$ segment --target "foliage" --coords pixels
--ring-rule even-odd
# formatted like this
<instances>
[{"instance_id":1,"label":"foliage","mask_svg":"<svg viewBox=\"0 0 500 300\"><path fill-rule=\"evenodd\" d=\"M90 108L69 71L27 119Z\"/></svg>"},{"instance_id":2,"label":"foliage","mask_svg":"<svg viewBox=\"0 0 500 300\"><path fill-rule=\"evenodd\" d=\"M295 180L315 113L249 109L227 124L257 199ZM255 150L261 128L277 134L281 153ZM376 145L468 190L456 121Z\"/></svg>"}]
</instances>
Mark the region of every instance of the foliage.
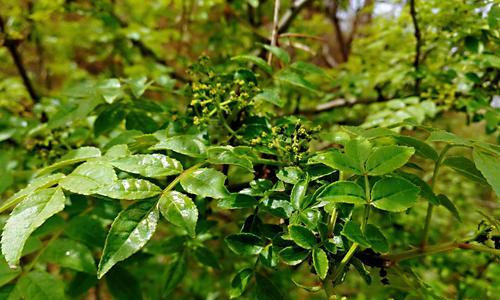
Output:
<instances>
[{"instance_id":1,"label":"foliage","mask_svg":"<svg viewBox=\"0 0 500 300\"><path fill-rule=\"evenodd\" d=\"M358 9L346 44L323 58L314 53L318 36L327 30L317 11L336 9L331 21L354 5L347 1L284 1L299 20L268 40L262 22L281 1L126 1L0 1L3 42L0 59L14 62L0 73L0 181L2 224L0 275L0 295L6 299L82 299L91 294L118 299L221 298L298 299L323 297L315 293L322 290L330 300L346 294L356 299L492 298L497 290L500 227L495 210L500 189L500 147L493 142L498 135L498 107L492 104L498 88L498 5L483 1L466 1L460 4L444 1L418 1L417 15L399 2L390 4L402 10L393 17L376 14L371 0ZM481 122L481 134L458 134L465 123ZM311 38L310 51L300 52L294 38ZM465 112L466 122L455 123L447 117L452 113ZM300 15L298 3L303 2L309 15ZM179 16L179 28L165 24ZM30 69L37 59L42 73ZM29 68L35 81L22 75ZM369 11L370 19L365 25L360 21ZM15 58L29 52L24 63ZM286 31L293 30L286 45ZM209 19L223 16L219 23ZM352 296L352 289L364 291Z\"/></svg>"}]
</instances>

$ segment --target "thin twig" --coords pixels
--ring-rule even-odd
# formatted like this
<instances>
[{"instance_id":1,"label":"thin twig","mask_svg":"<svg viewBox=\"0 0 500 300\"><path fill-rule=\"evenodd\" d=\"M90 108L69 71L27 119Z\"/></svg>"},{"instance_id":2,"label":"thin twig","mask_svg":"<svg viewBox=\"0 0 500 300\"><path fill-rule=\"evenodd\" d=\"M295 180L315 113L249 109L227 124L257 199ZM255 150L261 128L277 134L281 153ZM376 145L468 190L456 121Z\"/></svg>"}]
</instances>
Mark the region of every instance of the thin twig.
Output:
<instances>
[{"instance_id":1,"label":"thin twig","mask_svg":"<svg viewBox=\"0 0 500 300\"><path fill-rule=\"evenodd\" d=\"M279 13L281 1L279 0L275 0L274 11L273 21L273 25L271 39L271 46L277 46L278 36L278 29L279 23L278 25L279 19ZM272 54L271 50L268 54L268 64L271 65L272 61Z\"/></svg>"},{"instance_id":2,"label":"thin twig","mask_svg":"<svg viewBox=\"0 0 500 300\"><path fill-rule=\"evenodd\" d=\"M413 64L415 71L415 82L414 91L416 96L420 96L420 89L421 79L419 75L421 48L422 43L421 34L417 18L416 5L416 0L410 0L410 12L412 20L414 27L414 36L416 41L415 50L415 55Z\"/></svg>"},{"instance_id":3,"label":"thin twig","mask_svg":"<svg viewBox=\"0 0 500 300\"><path fill-rule=\"evenodd\" d=\"M4 39L3 46L5 46L9 52L20 75L22 79L24 85L34 103L38 103L40 100L40 96L36 91L29 77L23 61L22 57L17 48L20 43L20 40L14 39L9 38L8 36L3 18L0 15L0 32L4 35Z\"/></svg>"}]
</instances>

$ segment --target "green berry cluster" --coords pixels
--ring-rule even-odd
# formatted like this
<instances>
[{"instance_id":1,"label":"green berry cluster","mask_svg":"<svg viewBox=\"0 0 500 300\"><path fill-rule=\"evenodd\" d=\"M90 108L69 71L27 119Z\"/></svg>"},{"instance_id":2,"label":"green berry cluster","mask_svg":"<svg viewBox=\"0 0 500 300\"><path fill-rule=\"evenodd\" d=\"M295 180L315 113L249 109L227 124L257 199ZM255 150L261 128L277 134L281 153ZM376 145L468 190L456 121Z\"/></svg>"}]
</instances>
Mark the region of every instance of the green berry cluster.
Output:
<instances>
[{"instance_id":1,"label":"green berry cluster","mask_svg":"<svg viewBox=\"0 0 500 300\"><path fill-rule=\"evenodd\" d=\"M289 162L292 164L298 164L305 159L309 149L309 144L316 134L320 131L321 127L317 126L309 128L300 119L295 122L295 124L285 123L278 124L272 127L270 133L264 131L258 136L250 140L250 144L253 146L264 146L270 149L284 160Z\"/></svg>"},{"instance_id":2,"label":"green berry cluster","mask_svg":"<svg viewBox=\"0 0 500 300\"><path fill-rule=\"evenodd\" d=\"M252 78L245 78L241 76L241 71L237 71L233 74L225 75L216 75L206 64L205 59L202 59L202 66L199 62L192 72L194 80L191 84L191 95L190 108L194 114L193 119L193 125L209 125L217 117L221 122L232 123L239 116L241 112L249 112L256 102L252 98L261 91Z\"/></svg>"}]
</instances>

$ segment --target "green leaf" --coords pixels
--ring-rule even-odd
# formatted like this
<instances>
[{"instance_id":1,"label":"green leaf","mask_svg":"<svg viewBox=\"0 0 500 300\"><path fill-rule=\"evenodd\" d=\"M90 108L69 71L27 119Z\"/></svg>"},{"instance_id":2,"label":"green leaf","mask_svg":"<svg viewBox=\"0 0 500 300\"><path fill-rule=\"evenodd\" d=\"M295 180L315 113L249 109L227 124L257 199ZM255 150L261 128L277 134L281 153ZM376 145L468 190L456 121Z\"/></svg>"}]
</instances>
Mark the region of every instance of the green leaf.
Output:
<instances>
[{"instance_id":1,"label":"green leaf","mask_svg":"<svg viewBox=\"0 0 500 300\"><path fill-rule=\"evenodd\" d=\"M38 171L36 174L37 177L51 172L57 169L73 164L85 161L91 158L100 157L102 152L97 148L93 147L82 147L77 149L72 150L65 155L57 162L53 164Z\"/></svg>"},{"instance_id":2,"label":"green leaf","mask_svg":"<svg viewBox=\"0 0 500 300\"><path fill-rule=\"evenodd\" d=\"M445 159L442 164L450 167L460 174L471 180L484 184L488 183L481 173L476 167L474 163L469 159L462 156L450 156Z\"/></svg>"},{"instance_id":3,"label":"green leaf","mask_svg":"<svg viewBox=\"0 0 500 300\"><path fill-rule=\"evenodd\" d=\"M22 251L29 236L49 218L64 209L66 198L60 188L50 188L37 191L29 196L16 206L10 215L4 227L1 240L2 252L9 266L13 268L18 266Z\"/></svg>"},{"instance_id":4,"label":"green leaf","mask_svg":"<svg viewBox=\"0 0 500 300\"><path fill-rule=\"evenodd\" d=\"M159 208L163 216L171 223L175 225L183 228L187 231L190 236L194 237L196 233L196 225L198 218L198 211L196 206L192 200L186 195L176 191L167 191L169 192L163 193L159 201Z\"/></svg>"},{"instance_id":5,"label":"green leaf","mask_svg":"<svg viewBox=\"0 0 500 300\"><path fill-rule=\"evenodd\" d=\"M262 239L258 236L251 233L240 233L236 234L233 234L226 237L225 241L228 247L234 252L239 255L255 255L259 254L262 250L264 245Z\"/></svg>"},{"instance_id":6,"label":"green leaf","mask_svg":"<svg viewBox=\"0 0 500 300\"><path fill-rule=\"evenodd\" d=\"M372 152L372 144L368 140L360 138L352 139L346 142L345 147L345 154L354 161L357 166L360 170L364 170L364 166L366 161Z\"/></svg>"},{"instance_id":7,"label":"green leaf","mask_svg":"<svg viewBox=\"0 0 500 300\"><path fill-rule=\"evenodd\" d=\"M107 197L117 199L132 200L149 198L159 194L161 190L158 186L146 180L140 179L125 179L116 181L110 184L99 188L96 193Z\"/></svg>"},{"instance_id":8,"label":"green leaf","mask_svg":"<svg viewBox=\"0 0 500 300\"><path fill-rule=\"evenodd\" d=\"M370 244L366 239L362 231L361 230L360 225L352 221L348 221L344 226L342 231L341 234L351 241L360 245L364 247L368 247L371 245Z\"/></svg>"},{"instance_id":9,"label":"green leaf","mask_svg":"<svg viewBox=\"0 0 500 300\"><path fill-rule=\"evenodd\" d=\"M138 174L145 177L158 178L179 174L184 170L180 162L162 154L138 154L116 159L110 162L113 166L121 170L131 173Z\"/></svg>"},{"instance_id":10,"label":"green leaf","mask_svg":"<svg viewBox=\"0 0 500 300\"><path fill-rule=\"evenodd\" d=\"M102 96L107 103L112 104L115 100L123 95L121 88L121 84L119 80L114 78L110 78L112 79L107 79L102 81L96 86L97 90L97 93Z\"/></svg>"},{"instance_id":11,"label":"green leaf","mask_svg":"<svg viewBox=\"0 0 500 300\"><path fill-rule=\"evenodd\" d=\"M187 156L194 157L204 157L206 154L206 147L202 140L200 140L197 136L193 135L180 135L161 140L155 145L150 148L153 150L170 150Z\"/></svg>"},{"instance_id":12,"label":"green leaf","mask_svg":"<svg viewBox=\"0 0 500 300\"><path fill-rule=\"evenodd\" d=\"M430 185L426 182L416 175L411 173L399 172L399 176L400 175L417 186L420 190L420 196L424 198L428 201L434 205L438 205L440 204L438 199L437 198Z\"/></svg>"},{"instance_id":13,"label":"green leaf","mask_svg":"<svg viewBox=\"0 0 500 300\"><path fill-rule=\"evenodd\" d=\"M312 252L313 264L317 275L323 280L326 276L328 272L329 266L329 262L326 253L320 248L314 248Z\"/></svg>"},{"instance_id":14,"label":"green leaf","mask_svg":"<svg viewBox=\"0 0 500 300\"><path fill-rule=\"evenodd\" d=\"M30 195L34 192L40 189L50 187L58 183L61 179L65 177L65 175L61 173L52 174L34 179L30 184L13 195L4 202L2 204L0 207L0 212L4 211L16 203L20 200Z\"/></svg>"},{"instance_id":15,"label":"green leaf","mask_svg":"<svg viewBox=\"0 0 500 300\"><path fill-rule=\"evenodd\" d=\"M137 130L147 134L155 132L158 128L156 121L149 116L146 112L142 111L132 111L127 114L126 119L126 130Z\"/></svg>"},{"instance_id":16,"label":"green leaf","mask_svg":"<svg viewBox=\"0 0 500 300\"><path fill-rule=\"evenodd\" d=\"M146 76L140 76L138 77L130 78L127 82L130 89L135 98L140 98L144 93L149 86L153 83L152 81L148 82Z\"/></svg>"},{"instance_id":17,"label":"green leaf","mask_svg":"<svg viewBox=\"0 0 500 300\"><path fill-rule=\"evenodd\" d=\"M23 276L22 275L16 285L16 291L20 294L21 299L34 300L65 300L66 298L64 292L64 283L60 280L45 272L39 271L33 271Z\"/></svg>"},{"instance_id":18,"label":"green leaf","mask_svg":"<svg viewBox=\"0 0 500 300\"><path fill-rule=\"evenodd\" d=\"M454 145L470 146L471 144L469 140L465 139L454 134L446 131L440 130L436 131L431 132L431 133L427 139L428 142L443 142Z\"/></svg>"},{"instance_id":19,"label":"green leaf","mask_svg":"<svg viewBox=\"0 0 500 300\"><path fill-rule=\"evenodd\" d=\"M234 147L230 146L215 146L208 148L207 153L208 157L207 162L214 164L221 164L236 165L244 168L253 173L253 165L251 160L247 157L236 152Z\"/></svg>"},{"instance_id":20,"label":"green leaf","mask_svg":"<svg viewBox=\"0 0 500 300\"><path fill-rule=\"evenodd\" d=\"M305 75L310 75L308 74L331 78L328 75L324 70L324 69L314 64L305 62L303 61L296 61L290 65L290 68Z\"/></svg>"},{"instance_id":21,"label":"green leaf","mask_svg":"<svg viewBox=\"0 0 500 300\"><path fill-rule=\"evenodd\" d=\"M241 296L245 290L253 274L253 270L249 268L247 268L239 271L234 277L231 282L231 286L229 292L230 299L233 299Z\"/></svg>"},{"instance_id":22,"label":"green leaf","mask_svg":"<svg viewBox=\"0 0 500 300\"><path fill-rule=\"evenodd\" d=\"M125 117L126 113L121 107L111 106L101 112L98 116L94 122L94 135L97 137L102 134L110 131L117 127Z\"/></svg>"},{"instance_id":23,"label":"green leaf","mask_svg":"<svg viewBox=\"0 0 500 300\"><path fill-rule=\"evenodd\" d=\"M462 219L457 208L453 202L445 195L443 194L439 194L437 197L439 201L440 205L444 206L459 222L462 222Z\"/></svg>"},{"instance_id":24,"label":"green leaf","mask_svg":"<svg viewBox=\"0 0 500 300\"><path fill-rule=\"evenodd\" d=\"M309 160L309 163L321 163L326 165L332 168L345 172L352 173L358 175L364 174L356 160L352 158L341 152L337 149L332 149L332 150L317 155L313 157Z\"/></svg>"},{"instance_id":25,"label":"green leaf","mask_svg":"<svg viewBox=\"0 0 500 300\"><path fill-rule=\"evenodd\" d=\"M369 175L375 176L382 175L389 173L401 167L406 164L415 151L413 148L404 146L397 146L393 145L391 146L385 146L376 148L373 152L369 157L366 163L366 169Z\"/></svg>"},{"instance_id":26,"label":"green leaf","mask_svg":"<svg viewBox=\"0 0 500 300\"><path fill-rule=\"evenodd\" d=\"M128 271L124 268L120 267L115 267L107 273L106 278L106 282L107 288L114 299L125 300L141 300L142 298L141 289L139 281Z\"/></svg>"},{"instance_id":27,"label":"green leaf","mask_svg":"<svg viewBox=\"0 0 500 300\"><path fill-rule=\"evenodd\" d=\"M499 157L483 151L477 148L473 148L473 156L474 162L476 166L481 172L486 179L497 195L500 195L500 161Z\"/></svg>"},{"instance_id":28,"label":"green leaf","mask_svg":"<svg viewBox=\"0 0 500 300\"><path fill-rule=\"evenodd\" d=\"M70 268L74 270L91 274L95 274L96 268L92 253L89 248L82 244L73 240L67 239L57 239L50 244L39 259L44 262L54 263L62 267Z\"/></svg>"},{"instance_id":29,"label":"green leaf","mask_svg":"<svg viewBox=\"0 0 500 300\"><path fill-rule=\"evenodd\" d=\"M207 168L200 168L189 174L181 178L180 182L182 187L189 193L197 195L204 197L210 197L218 199L228 197L229 193L224 184L226 176L220 172L213 169Z\"/></svg>"},{"instance_id":30,"label":"green leaf","mask_svg":"<svg viewBox=\"0 0 500 300\"><path fill-rule=\"evenodd\" d=\"M215 269L220 269L220 265L218 260L214 253L209 249L203 246L199 246L195 248L194 253L195 258L201 263L207 266L211 267Z\"/></svg>"},{"instance_id":31,"label":"green leaf","mask_svg":"<svg viewBox=\"0 0 500 300\"><path fill-rule=\"evenodd\" d=\"M231 60L245 62L250 62L254 64L269 74L272 75L272 68L270 65L269 66L265 60L257 56L251 55L241 55L233 57L232 56Z\"/></svg>"},{"instance_id":32,"label":"green leaf","mask_svg":"<svg viewBox=\"0 0 500 300\"><path fill-rule=\"evenodd\" d=\"M289 64L291 59L290 58L289 54L283 49L279 48L279 47L266 44L264 44L263 47L274 55L279 59L285 64L287 65Z\"/></svg>"},{"instance_id":33,"label":"green leaf","mask_svg":"<svg viewBox=\"0 0 500 300\"><path fill-rule=\"evenodd\" d=\"M290 246L281 250L279 254L281 259L287 264L290 265L296 265L300 263L305 260L308 256L310 251L294 246Z\"/></svg>"},{"instance_id":34,"label":"green leaf","mask_svg":"<svg viewBox=\"0 0 500 300\"><path fill-rule=\"evenodd\" d=\"M264 101L272 104L277 106L281 108L285 105L285 99L281 97L280 96L278 89L274 88L264 88L261 93L257 94L254 98L255 101Z\"/></svg>"},{"instance_id":35,"label":"green leaf","mask_svg":"<svg viewBox=\"0 0 500 300\"><path fill-rule=\"evenodd\" d=\"M327 186L317 197L317 201L322 202L322 201L338 203L338 202L342 203L361 204L367 204L365 197L365 193L362 187L354 182L346 181L337 181Z\"/></svg>"},{"instance_id":36,"label":"green leaf","mask_svg":"<svg viewBox=\"0 0 500 300\"><path fill-rule=\"evenodd\" d=\"M116 218L112 224L105 243L102 256L98 268L98 278L102 278L116 263L126 259L141 249L149 240L155 232L159 216L158 210L156 209L157 199L155 198L134 203L121 212Z\"/></svg>"},{"instance_id":37,"label":"green leaf","mask_svg":"<svg viewBox=\"0 0 500 300\"><path fill-rule=\"evenodd\" d=\"M253 207L258 204L257 200L253 197L249 195L236 193L232 193L234 194L231 194L227 197L220 199L217 204L220 208L229 209L237 209L244 208Z\"/></svg>"},{"instance_id":38,"label":"green leaf","mask_svg":"<svg viewBox=\"0 0 500 300\"><path fill-rule=\"evenodd\" d=\"M293 241L299 246L306 249L311 249L315 247L317 243L316 238L313 232L306 228L306 227L298 225L290 225L288 226L289 232L289 234Z\"/></svg>"},{"instance_id":39,"label":"green leaf","mask_svg":"<svg viewBox=\"0 0 500 300\"><path fill-rule=\"evenodd\" d=\"M304 200L306 195L309 182L309 181L310 180L306 179L305 180L301 180L295 184L293 188L292 189L290 198L292 205L296 210L303 209L304 207Z\"/></svg>"},{"instance_id":40,"label":"green leaf","mask_svg":"<svg viewBox=\"0 0 500 300\"><path fill-rule=\"evenodd\" d=\"M298 167L283 167L285 168L279 170L276 174L276 177L280 180L286 183L292 184L296 184L304 175L304 172Z\"/></svg>"},{"instance_id":41,"label":"green leaf","mask_svg":"<svg viewBox=\"0 0 500 300\"><path fill-rule=\"evenodd\" d=\"M399 144L403 144L414 148L416 152L416 154L424 158L426 158L430 159L434 161L437 161L438 157L438 153L435 151L433 147L423 141L420 140L412 137L406 136L401 136L394 136L394 138Z\"/></svg>"},{"instance_id":42,"label":"green leaf","mask_svg":"<svg viewBox=\"0 0 500 300\"><path fill-rule=\"evenodd\" d=\"M291 70L286 69L275 74L275 78L279 83L284 84L296 89L306 91L312 94L318 94L316 86L302 77L301 75Z\"/></svg>"},{"instance_id":43,"label":"green leaf","mask_svg":"<svg viewBox=\"0 0 500 300\"><path fill-rule=\"evenodd\" d=\"M64 189L77 194L88 195L96 193L97 190L103 186L111 184L117 180L117 176L113 168L110 164L103 162L87 162L77 167L72 173L71 173L60 181L60 186Z\"/></svg>"},{"instance_id":44,"label":"green leaf","mask_svg":"<svg viewBox=\"0 0 500 300\"><path fill-rule=\"evenodd\" d=\"M163 295L162 299L169 299L168 297L173 291L180 283L185 276L187 272L187 263L186 256L184 253L179 255L179 257L168 266L165 274L163 280L164 284L163 291Z\"/></svg>"},{"instance_id":45,"label":"green leaf","mask_svg":"<svg viewBox=\"0 0 500 300\"><path fill-rule=\"evenodd\" d=\"M405 179L393 177L388 177L380 180L375 183L371 192L372 205L379 209L394 212L401 212L413 206L416 202L420 191L419 188L409 181Z\"/></svg>"},{"instance_id":46,"label":"green leaf","mask_svg":"<svg viewBox=\"0 0 500 300\"><path fill-rule=\"evenodd\" d=\"M378 252L385 253L389 251L389 245L386 238L377 226L371 224L367 224L365 228L365 237L368 242L373 250Z\"/></svg>"},{"instance_id":47,"label":"green leaf","mask_svg":"<svg viewBox=\"0 0 500 300\"><path fill-rule=\"evenodd\" d=\"M258 273L254 276L256 276L256 296L257 300L280 300L284 299L282 295L279 290L273 282L266 277Z\"/></svg>"},{"instance_id":48,"label":"green leaf","mask_svg":"<svg viewBox=\"0 0 500 300\"><path fill-rule=\"evenodd\" d=\"M17 277L21 272L20 268L15 269L11 269L8 265L3 256L0 256L0 287L1 287L8 283L13 279ZM1 296L0 294L0 298L1 300Z\"/></svg>"}]
</instances>

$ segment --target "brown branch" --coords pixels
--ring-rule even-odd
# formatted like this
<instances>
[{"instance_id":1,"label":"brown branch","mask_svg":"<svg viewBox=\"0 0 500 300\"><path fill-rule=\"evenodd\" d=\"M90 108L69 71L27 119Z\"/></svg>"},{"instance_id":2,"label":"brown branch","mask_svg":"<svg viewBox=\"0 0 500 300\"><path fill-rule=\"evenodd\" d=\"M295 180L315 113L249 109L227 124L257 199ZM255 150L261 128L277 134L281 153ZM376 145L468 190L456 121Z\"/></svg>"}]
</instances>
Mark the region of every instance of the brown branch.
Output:
<instances>
[{"instance_id":1,"label":"brown branch","mask_svg":"<svg viewBox=\"0 0 500 300\"><path fill-rule=\"evenodd\" d=\"M341 27L340 26L340 21L337 15L338 9L338 1L334 0L327 2L326 12L328 17L332 23L334 27L335 31L335 35L337 42L339 46L340 53L342 58L342 62L346 62L348 57L347 49L346 44Z\"/></svg>"},{"instance_id":2,"label":"brown branch","mask_svg":"<svg viewBox=\"0 0 500 300\"><path fill-rule=\"evenodd\" d=\"M278 38L278 31L279 13L281 2L280 0L275 0L274 10L273 19L273 25L271 39L271 46L277 46ZM268 58L268 64L271 65L272 61L272 53L273 52L269 51Z\"/></svg>"},{"instance_id":3,"label":"brown branch","mask_svg":"<svg viewBox=\"0 0 500 300\"><path fill-rule=\"evenodd\" d=\"M279 22L278 29L278 33L283 33L287 31L291 25L293 21L304 7L311 2L313 1L309 0L295 0L293 3L291 8L287 10L280 20Z\"/></svg>"},{"instance_id":4,"label":"brown branch","mask_svg":"<svg viewBox=\"0 0 500 300\"><path fill-rule=\"evenodd\" d=\"M6 30L4 20L0 15L0 31L4 36L3 46L5 46L9 52L13 60L18 72L22 79L24 85L34 103L38 103L40 101L40 97L36 91L29 77L21 55L18 50L18 45L20 44L20 40L14 39L9 38Z\"/></svg>"},{"instance_id":5,"label":"brown branch","mask_svg":"<svg viewBox=\"0 0 500 300\"><path fill-rule=\"evenodd\" d=\"M420 96L420 89L421 79L419 73L420 64L421 48L422 43L421 34L417 18L416 5L416 0L410 0L410 12L414 28L414 36L416 41L415 52L415 56L413 64L415 71L416 75L415 81L414 92L416 96Z\"/></svg>"}]
</instances>

